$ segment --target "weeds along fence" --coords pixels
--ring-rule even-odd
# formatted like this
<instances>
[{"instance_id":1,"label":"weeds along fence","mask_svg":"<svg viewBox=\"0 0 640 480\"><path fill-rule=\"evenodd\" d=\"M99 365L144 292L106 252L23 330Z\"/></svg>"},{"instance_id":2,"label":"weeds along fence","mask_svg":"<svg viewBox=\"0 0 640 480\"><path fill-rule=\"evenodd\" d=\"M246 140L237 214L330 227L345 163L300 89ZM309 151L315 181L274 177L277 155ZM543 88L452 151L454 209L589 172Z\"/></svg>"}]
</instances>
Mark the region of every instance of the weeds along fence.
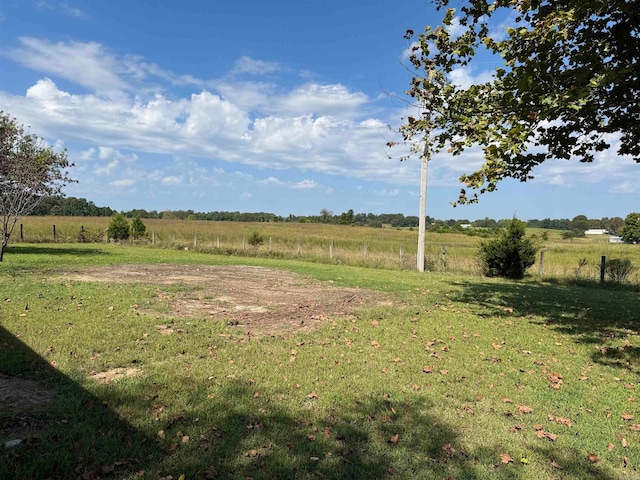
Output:
<instances>
[{"instance_id":1,"label":"weeds along fence","mask_svg":"<svg viewBox=\"0 0 640 480\"><path fill-rule=\"evenodd\" d=\"M256 223L145 219L146 234L143 238L124 242L126 244L194 251L213 254L300 259L305 261L389 269L415 270L417 259L417 232L406 229L378 228L296 223ZM633 267L640 267L640 245L609 244L605 238L562 240L558 235L545 242L535 264L527 271L532 277L569 279L579 281L600 281L602 257L629 261ZM13 234L12 243L76 243L107 242L107 230L110 219L105 217L26 217ZM427 232L425 249L425 270L479 275L481 271L476 259L477 248L481 238L460 234L439 234ZM639 269L632 269L623 281L629 283L640 284ZM252 237L259 241L251 242Z\"/></svg>"}]
</instances>

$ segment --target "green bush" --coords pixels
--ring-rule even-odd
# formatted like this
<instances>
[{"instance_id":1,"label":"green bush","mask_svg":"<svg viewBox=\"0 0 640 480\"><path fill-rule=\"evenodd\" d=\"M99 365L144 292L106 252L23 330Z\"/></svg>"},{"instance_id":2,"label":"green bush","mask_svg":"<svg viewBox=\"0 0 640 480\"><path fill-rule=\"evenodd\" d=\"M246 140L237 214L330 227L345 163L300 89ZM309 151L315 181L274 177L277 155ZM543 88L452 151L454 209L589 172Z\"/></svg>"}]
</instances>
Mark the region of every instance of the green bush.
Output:
<instances>
[{"instance_id":1,"label":"green bush","mask_svg":"<svg viewBox=\"0 0 640 480\"><path fill-rule=\"evenodd\" d=\"M507 227L498 238L480 243L478 254L483 274L492 277L502 277L514 279L522 279L527 269L535 263L536 253L538 248L534 240L525 236L526 224L515 218L510 221Z\"/></svg>"},{"instance_id":2,"label":"green bush","mask_svg":"<svg viewBox=\"0 0 640 480\"><path fill-rule=\"evenodd\" d=\"M132 237L136 239L143 237L146 231L146 227L139 216L136 216L132 221L130 228L130 232Z\"/></svg>"},{"instance_id":3,"label":"green bush","mask_svg":"<svg viewBox=\"0 0 640 480\"><path fill-rule=\"evenodd\" d=\"M253 231L250 235L247 240L249 244L255 248L257 248L264 243L264 237L257 231Z\"/></svg>"},{"instance_id":4,"label":"green bush","mask_svg":"<svg viewBox=\"0 0 640 480\"><path fill-rule=\"evenodd\" d=\"M630 259L612 259L606 261L605 266L605 272L611 281L621 283L625 282L628 277L636 270L632 263Z\"/></svg>"},{"instance_id":5,"label":"green bush","mask_svg":"<svg viewBox=\"0 0 640 480\"><path fill-rule=\"evenodd\" d=\"M120 213L113 215L108 227L108 238L116 240L125 240L129 238L130 234L130 227L128 222L124 215Z\"/></svg>"}]
</instances>

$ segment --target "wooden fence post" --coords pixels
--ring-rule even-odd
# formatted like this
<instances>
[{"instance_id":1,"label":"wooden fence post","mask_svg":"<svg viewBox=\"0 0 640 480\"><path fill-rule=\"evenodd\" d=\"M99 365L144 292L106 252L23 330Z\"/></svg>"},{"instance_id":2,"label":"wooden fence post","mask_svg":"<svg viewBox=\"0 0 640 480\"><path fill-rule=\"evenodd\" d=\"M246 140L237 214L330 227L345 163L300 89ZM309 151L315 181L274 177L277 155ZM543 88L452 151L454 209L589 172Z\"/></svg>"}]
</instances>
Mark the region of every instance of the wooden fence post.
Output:
<instances>
[{"instance_id":1,"label":"wooden fence post","mask_svg":"<svg viewBox=\"0 0 640 480\"><path fill-rule=\"evenodd\" d=\"M400 246L400 263L403 264L404 262L404 249L402 243Z\"/></svg>"},{"instance_id":2,"label":"wooden fence post","mask_svg":"<svg viewBox=\"0 0 640 480\"><path fill-rule=\"evenodd\" d=\"M220 246L220 236L218 233L217 238L217 247L219 250Z\"/></svg>"},{"instance_id":3,"label":"wooden fence post","mask_svg":"<svg viewBox=\"0 0 640 480\"><path fill-rule=\"evenodd\" d=\"M23 235L23 225L21 222L20 227L20 241L22 242L24 238Z\"/></svg>"},{"instance_id":4,"label":"wooden fence post","mask_svg":"<svg viewBox=\"0 0 640 480\"><path fill-rule=\"evenodd\" d=\"M273 247L272 238L273 237L269 237L269 252L271 252Z\"/></svg>"},{"instance_id":5,"label":"wooden fence post","mask_svg":"<svg viewBox=\"0 0 640 480\"><path fill-rule=\"evenodd\" d=\"M541 251L540 254L539 272L539 276L542 277L544 274L544 251Z\"/></svg>"},{"instance_id":6,"label":"wooden fence post","mask_svg":"<svg viewBox=\"0 0 640 480\"><path fill-rule=\"evenodd\" d=\"M363 258L366 262L367 258L367 245L368 244L364 243L363 256Z\"/></svg>"},{"instance_id":7,"label":"wooden fence post","mask_svg":"<svg viewBox=\"0 0 640 480\"><path fill-rule=\"evenodd\" d=\"M197 249L197 234L195 234L194 237L194 250Z\"/></svg>"},{"instance_id":8,"label":"wooden fence post","mask_svg":"<svg viewBox=\"0 0 640 480\"><path fill-rule=\"evenodd\" d=\"M56 239L56 227L54 223L53 228L53 240L55 243Z\"/></svg>"},{"instance_id":9,"label":"wooden fence post","mask_svg":"<svg viewBox=\"0 0 640 480\"><path fill-rule=\"evenodd\" d=\"M152 231L152 234L151 243L153 247L155 244L155 231Z\"/></svg>"},{"instance_id":10,"label":"wooden fence post","mask_svg":"<svg viewBox=\"0 0 640 480\"><path fill-rule=\"evenodd\" d=\"M301 242L302 241L298 240L297 247L297 254L299 258L301 254Z\"/></svg>"},{"instance_id":11,"label":"wooden fence post","mask_svg":"<svg viewBox=\"0 0 640 480\"><path fill-rule=\"evenodd\" d=\"M242 241L242 248L243 252L246 251L246 239L244 235L243 234Z\"/></svg>"},{"instance_id":12,"label":"wooden fence post","mask_svg":"<svg viewBox=\"0 0 640 480\"><path fill-rule=\"evenodd\" d=\"M604 283L605 279L605 272L606 260L606 256L604 255L602 256L601 257L600 277L600 282L603 283Z\"/></svg>"}]
</instances>

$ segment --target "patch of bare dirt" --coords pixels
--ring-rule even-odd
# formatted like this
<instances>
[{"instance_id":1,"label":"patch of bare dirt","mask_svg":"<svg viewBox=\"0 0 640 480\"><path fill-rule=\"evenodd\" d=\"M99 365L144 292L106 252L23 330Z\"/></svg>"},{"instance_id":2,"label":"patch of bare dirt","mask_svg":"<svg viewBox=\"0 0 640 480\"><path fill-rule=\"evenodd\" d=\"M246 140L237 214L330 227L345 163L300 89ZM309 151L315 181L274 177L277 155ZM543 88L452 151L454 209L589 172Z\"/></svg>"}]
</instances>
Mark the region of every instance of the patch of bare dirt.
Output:
<instances>
[{"instance_id":1,"label":"patch of bare dirt","mask_svg":"<svg viewBox=\"0 0 640 480\"><path fill-rule=\"evenodd\" d=\"M0 407L12 410L30 410L46 404L52 401L54 396L53 392L36 381L17 377L8 376L0 373Z\"/></svg>"},{"instance_id":2,"label":"patch of bare dirt","mask_svg":"<svg viewBox=\"0 0 640 480\"><path fill-rule=\"evenodd\" d=\"M252 266L212 266L155 264L96 267L66 274L65 278L71 280L108 282L141 283L161 286L180 285L194 288L177 293L165 293L160 287L159 300L168 302L173 316L197 318L206 317L223 321L242 330L243 333L272 335L303 330L310 331L326 320L346 317L362 306L391 303L383 293L356 288L339 288L288 271ZM159 326L160 333L166 335L173 334L172 328Z\"/></svg>"},{"instance_id":3,"label":"patch of bare dirt","mask_svg":"<svg viewBox=\"0 0 640 480\"><path fill-rule=\"evenodd\" d=\"M131 378L140 376L144 372L138 368L115 368L108 371L92 373L90 376L91 378L99 383L104 384L108 384L120 379L125 378Z\"/></svg>"}]
</instances>

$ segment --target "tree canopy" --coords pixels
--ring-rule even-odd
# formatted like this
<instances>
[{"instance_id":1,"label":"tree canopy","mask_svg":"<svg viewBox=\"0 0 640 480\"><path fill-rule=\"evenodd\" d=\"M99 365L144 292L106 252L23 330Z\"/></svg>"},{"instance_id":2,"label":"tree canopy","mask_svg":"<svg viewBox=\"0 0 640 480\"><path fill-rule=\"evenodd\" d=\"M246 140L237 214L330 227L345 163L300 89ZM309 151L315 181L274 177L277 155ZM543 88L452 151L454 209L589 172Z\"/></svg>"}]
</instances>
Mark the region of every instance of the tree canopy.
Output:
<instances>
[{"instance_id":1,"label":"tree canopy","mask_svg":"<svg viewBox=\"0 0 640 480\"><path fill-rule=\"evenodd\" d=\"M622 230L621 238L626 242L633 243L640 243L640 213L629 213L624 222L624 226Z\"/></svg>"},{"instance_id":2,"label":"tree canopy","mask_svg":"<svg viewBox=\"0 0 640 480\"><path fill-rule=\"evenodd\" d=\"M45 198L62 194L62 188L71 181L65 168L71 166L64 151L57 153L37 136L29 133L10 116L0 110L0 213L2 220L0 227L0 261L2 261L4 252L18 219L30 213Z\"/></svg>"},{"instance_id":3,"label":"tree canopy","mask_svg":"<svg viewBox=\"0 0 640 480\"><path fill-rule=\"evenodd\" d=\"M465 0L459 12L449 7L451 0L435 0L439 9L445 11L442 24L418 34L408 29L406 38L414 41L409 60L415 71L408 93L424 111L420 118L408 117L401 131L406 141L426 138L433 153L446 150L456 156L474 145L482 148L484 163L478 170L461 176L460 180L466 187L478 190L471 196L463 188L457 203L477 202L477 194L495 190L501 179L512 178L524 181L532 178L532 168L550 159L575 159L581 162L592 162L597 152L605 151L616 141L618 155L627 155L640 163L640 2L634 0ZM485 54L501 63L488 81L466 86L454 85L450 76L456 69L468 67L477 56ZM499 20L506 20L511 24L507 29L495 28Z\"/></svg>"}]
</instances>

